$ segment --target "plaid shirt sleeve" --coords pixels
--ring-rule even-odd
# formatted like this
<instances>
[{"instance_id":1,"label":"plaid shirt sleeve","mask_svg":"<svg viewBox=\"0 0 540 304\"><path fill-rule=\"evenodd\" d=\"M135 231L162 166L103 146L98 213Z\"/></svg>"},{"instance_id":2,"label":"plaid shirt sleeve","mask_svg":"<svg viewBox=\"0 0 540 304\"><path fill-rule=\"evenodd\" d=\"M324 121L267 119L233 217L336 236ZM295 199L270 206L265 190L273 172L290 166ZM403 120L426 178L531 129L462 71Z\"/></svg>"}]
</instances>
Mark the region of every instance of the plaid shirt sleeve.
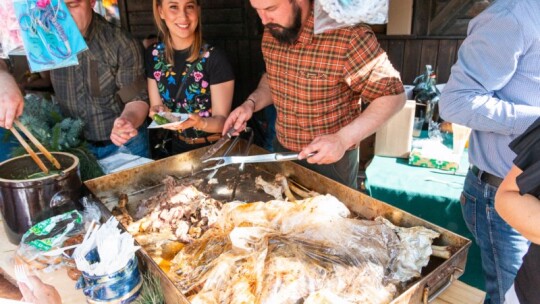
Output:
<instances>
[{"instance_id":1,"label":"plaid shirt sleeve","mask_svg":"<svg viewBox=\"0 0 540 304\"><path fill-rule=\"evenodd\" d=\"M148 103L149 101L144 70L144 61L142 45L135 39L123 35L119 35L124 41L119 44L118 53L118 67L116 77L116 83L118 88L120 88L117 94L124 104L135 100L141 100Z\"/></svg>"},{"instance_id":2,"label":"plaid shirt sleeve","mask_svg":"<svg viewBox=\"0 0 540 304\"><path fill-rule=\"evenodd\" d=\"M372 30L366 26L359 26L356 31L351 40L345 68L345 77L347 82L352 89L360 93L363 102L370 102L379 97L393 95L397 95L404 92L403 84L401 82L399 73L393 67L384 51L380 46Z\"/></svg>"}]
</instances>

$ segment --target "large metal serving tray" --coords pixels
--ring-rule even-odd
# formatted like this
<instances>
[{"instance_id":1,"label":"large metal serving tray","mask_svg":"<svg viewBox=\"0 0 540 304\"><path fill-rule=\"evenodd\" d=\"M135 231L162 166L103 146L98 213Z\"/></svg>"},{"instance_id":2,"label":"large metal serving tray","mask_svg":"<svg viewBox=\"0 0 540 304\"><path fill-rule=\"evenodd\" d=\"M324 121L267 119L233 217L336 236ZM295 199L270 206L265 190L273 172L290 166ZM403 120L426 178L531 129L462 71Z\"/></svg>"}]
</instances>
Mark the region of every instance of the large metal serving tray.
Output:
<instances>
[{"instance_id":1,"label":"large metal serving tray","mask_svg":"<svg viewBox=\"0 0 540 304\"><path fill-rule=\"evenodd\" d=\"M308 188L323 194L329 193L335 196L345 204L351 211L364 218L372 219L378 216L383 216L394 224L402 227L423 226L438 231L442 235L435 241L435 245L451 246L456 249L448 260L432 257L428 265L423 269L422 277L408 283L401 294L390 303L429 303L463 273L471 241L459 235L410 214L388 204L370 197L360 192L345 186L292 162L277 163L257 164L256 170L269 176L281 173ZM134 204L155 194L160 188L150 187L160 182L166 175L183 176L191 176L195 172L200 172L203 167L199 159L208 148L206 147L105 176L85 182L89 190L105 205L101 207L105 212L104 217L111 216L106 208L111 209L118 201L118 196L122 193L129 194L130 204ZM189 303L182 293L177 289L166 275L144 250L140 250L139 257L143 263L143 267L160 277L163 290L167 303ZM253 145L250 149L250 154L262 154L268 152ZM149 191L139 191L148 187Z\"/></svg>"}]
</instances>

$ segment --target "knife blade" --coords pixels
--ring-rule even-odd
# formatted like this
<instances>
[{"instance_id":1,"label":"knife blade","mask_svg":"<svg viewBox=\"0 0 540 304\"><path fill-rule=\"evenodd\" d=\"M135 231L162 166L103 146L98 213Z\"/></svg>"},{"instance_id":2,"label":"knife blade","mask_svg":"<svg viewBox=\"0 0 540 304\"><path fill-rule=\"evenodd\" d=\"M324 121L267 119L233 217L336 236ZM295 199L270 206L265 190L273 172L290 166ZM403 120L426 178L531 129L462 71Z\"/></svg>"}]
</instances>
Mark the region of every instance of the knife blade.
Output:
<instances>
[{"instance_id":1,"label":"knife blade","mask_svg":"<svg viewBox=\"0 0 540 304\"><path fill-rule=\"evenodd\" d=\"M205 160L211 157L212 156L219 150L232 138L232 133L233 135L236 131L237 130L233 128L235 127L233 127L228 130L226 134L215 143L201 158L201 160Z\"/></svg>"},{"instance_id":2,"label":"knife blade","mask_svg":"<svg viewBox=\"0 0 540 304\"><path fill-rule=\"evenodd\" d=\"M276 162L294 160L298 160L299 153L293 153L275 153L265 154L246 156L236 156L224 157L232 164L253 163Z\"/></svg>"}]
</instances>

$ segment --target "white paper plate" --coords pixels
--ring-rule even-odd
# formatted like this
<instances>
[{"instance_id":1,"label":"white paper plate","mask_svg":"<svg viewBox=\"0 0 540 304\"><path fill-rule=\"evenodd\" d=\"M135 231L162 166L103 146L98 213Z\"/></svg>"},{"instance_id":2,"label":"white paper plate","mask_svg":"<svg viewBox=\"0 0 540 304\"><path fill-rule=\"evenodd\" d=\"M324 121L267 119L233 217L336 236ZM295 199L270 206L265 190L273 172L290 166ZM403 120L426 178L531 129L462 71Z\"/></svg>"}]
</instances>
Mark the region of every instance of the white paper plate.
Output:
<instances>
[{"instance_id":1,"label":"white paper plate","mask_svg":"<svg viewBox=\"0 0 540 304\"><path fill-rule=\"evenodd\" d=\"M179 121L165 124L160 125L153 121L152 122L148 127L150 129L161 128L175 124L179 122L182 122L188 119L189 115L190 114L178 113L170 113L175 116L179 118Z\"/></svg>"}]
</instances>

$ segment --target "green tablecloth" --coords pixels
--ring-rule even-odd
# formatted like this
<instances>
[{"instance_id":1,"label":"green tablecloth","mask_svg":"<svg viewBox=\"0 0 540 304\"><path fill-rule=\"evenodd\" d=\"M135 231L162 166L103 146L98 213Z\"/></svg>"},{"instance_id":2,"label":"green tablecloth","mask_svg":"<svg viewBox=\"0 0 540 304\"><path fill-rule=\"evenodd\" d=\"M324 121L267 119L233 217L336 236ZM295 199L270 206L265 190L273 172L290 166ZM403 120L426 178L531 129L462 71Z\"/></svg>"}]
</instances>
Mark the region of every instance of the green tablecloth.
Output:
<instances>
[{"instance_id":1,"label":"green tablecloth","mask_svg":"<svg viewBox=\"0 0 540 304\"><path fill-rule=\"evenodd\" d=\"M455 175L451 172L428 168L410 166L407 159L375 156L366 171L366 188L369 194L373 197L449 230L472 240L472 235L468 230L462 216L459 200L468 166L467 154L465 151L460 164L460 168ZM481 268L480 252L473 240L473 244L469 251L465 274L460 279L466 283L484 290L484 281Z\"/></svg>"}]
</instances>

